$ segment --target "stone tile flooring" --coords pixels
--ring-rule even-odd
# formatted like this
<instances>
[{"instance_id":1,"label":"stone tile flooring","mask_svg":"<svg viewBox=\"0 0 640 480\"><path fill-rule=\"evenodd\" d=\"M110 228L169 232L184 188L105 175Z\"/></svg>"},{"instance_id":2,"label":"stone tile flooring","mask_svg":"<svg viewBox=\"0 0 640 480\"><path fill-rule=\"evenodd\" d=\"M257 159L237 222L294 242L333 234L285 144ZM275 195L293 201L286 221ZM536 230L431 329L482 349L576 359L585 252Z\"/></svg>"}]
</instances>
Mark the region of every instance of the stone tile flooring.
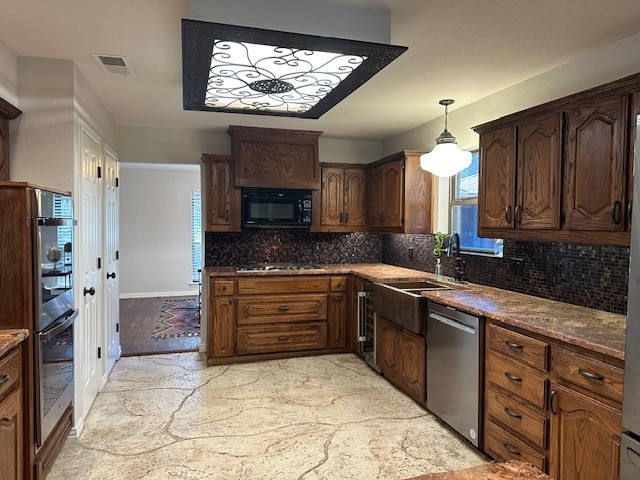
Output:
<instances>
[{"instance_id":1,"label":"stone tile flooring","mask_svg":"<svg viewBox=\"0 0 640 480\"><path fill-rule=\"evenodd\" d=\"M446 429L430 414L369 369L357 356L349 354L308 357L222 366L207 367L200 353L174 354L124 358L118 361L103 392L98 395L86 421L81 439L67 441L53 467L48 479L294 479L401 479L425 473L462 469L487 462L484 457Z\"/></svg>"}]
</instances>

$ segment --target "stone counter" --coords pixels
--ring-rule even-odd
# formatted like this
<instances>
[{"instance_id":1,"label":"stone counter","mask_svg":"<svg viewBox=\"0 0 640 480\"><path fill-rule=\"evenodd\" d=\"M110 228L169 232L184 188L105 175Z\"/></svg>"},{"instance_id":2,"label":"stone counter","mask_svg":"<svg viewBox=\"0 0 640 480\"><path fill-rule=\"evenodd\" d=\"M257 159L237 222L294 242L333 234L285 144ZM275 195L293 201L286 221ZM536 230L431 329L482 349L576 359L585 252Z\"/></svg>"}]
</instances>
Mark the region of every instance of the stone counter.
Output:
<instances>
[{"instance_id":1,"label":"stone counter","mask_svg":"<svg viewBox=\"0 0 640 480\"><path fill-rule=\"evenodd\" d=\"M481 316L489 318L542 335L591 350L624 361L626 316L545 299L500 289L473 284L457 284L449 278L441 282L451 286L452 290L426 291L422 295L431 300ZM233 267L207 267L204 271L204 275L217 276L232 276L239 278L254 276L295 275L344 275L353 274L374 282L426 279L432 281L436 280L434 274L386 264L336 264L322 265L319 270L271 271L244 273L237 273Z\"/></svg>"},{"instance_id":2,"label":"stone counter","mask_svg":"<svg viewBox=\"0 0 640 480\"><path fill-rule=\"evenodd\" d=\"M24 340L29 337L29 331L26 329L0 329L0 356L4 355L7 352Z\"/></svg>"},{"instance_id":3,"label":"stone counter","mask_svg":"<svg viewBox=\"0 0 640 480\"><path fill-rule=\"evenodd\" d=\"M451 472L427 474L411 478L410 480L546 480L550 478L535 467L527 463L516 461L511 461L503 463L491 463L463 470Z\"/></svg>"},{"instance_id":4,"label":"stone counter","mask_svg":"<svg viewBox=\"0 0 640 480\"><path fill-rule=\"evenodd\" d=\"M578 306L484 286L468 284L457 289L436 291L426 291L421 294L430 300L480 316L485 317L538 334L610 356L624 361L625 346L626 316Z\"/></svg>"}]
</instances>

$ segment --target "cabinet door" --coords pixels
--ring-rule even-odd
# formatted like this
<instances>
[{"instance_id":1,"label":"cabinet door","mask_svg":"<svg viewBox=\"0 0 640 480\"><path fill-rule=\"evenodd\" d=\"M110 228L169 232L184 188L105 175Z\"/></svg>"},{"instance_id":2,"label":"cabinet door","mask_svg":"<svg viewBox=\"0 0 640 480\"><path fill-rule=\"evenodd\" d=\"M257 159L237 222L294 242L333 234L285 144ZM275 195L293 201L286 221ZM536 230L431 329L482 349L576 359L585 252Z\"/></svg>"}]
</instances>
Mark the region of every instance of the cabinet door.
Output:
<instances>
[{"instance_id":1,"label":"cabinet door","mask_svg":"<svg viewBox=\"0 0 640 480\"><path fill-rule=\"evenodd\" d=\"M340 168L322 168L321 203L321 224L324 226L334 226L343 224L344 214L344 170Z\"/></svg>"},{"instance_id":2,"label":"cabinet door","mask_svg":"<svg viewBox=\"0 0 640 480\"><path fill-rule=\"evenodd\" d=\"M395 325L379 316L377 322L377 336L376 340L377 344L377 363L385 377L391 381L395 382L397 378L396 351L396 342L397 328Z\"/></svg>"},{"instance_id":3,"label":"cabinet door","mask_svg":"<svg viewBox=\"0 0 640 480\"><path fill-rule=\"evenodd\" d=\"M328 316L328 348L347 348L347 293L333 293L329 295Z\"/></svg>"},{"instance_id":4,"label":"cabinet door","mask_svg":"<svg viewBox=\"0 0 640 480\"><path fill-rule=\"evenodd\" d=\"M550 475L558 480L615 480L619 478L618 473L620 449L621 419L621 412L586 396L554 384L551 395L551 413Z\"/></svg>"},{"instance_id":5,"label":"cabinet door","mask_svg":"<svg viewBox=\"0 0 640 480\"><path fill-rule=\"evenodd\" d=\"M23 421L22 413L21 390L18 389L0 403L0 457L1 461L0 476L1 480L10 480L23 478L23 429L22 425Z\"/></svg>"},{"instance_id":6,"label":"cabinet door","mask_svg":"<svg viewBox=\"0 0 640 480\"><path fill-rule=\"evenodd\" d=\"M230 162L218 162L210 161L205 161L204 168L204 176L205 194L203 198L205 204L206 218L206 229L209 231L240 231L240 190L235 188L234 189L233 170Z\"/></svg>"},{"instance_id":7,"label":"cabinet door","mask_svg":"<svg viewBox=\"0 0 640 480\"><path fill-rule=\"evenodd\" d=\"M518 129L517 196L518 202L514 212L515 221L518 228L529 229L560 229L560 222L561 142L561 120L563 116L559 113L553 115L535 119L519 125Z\"/></svg>"},{"instance_id":8,"label":"cabinet door","mask_svg":"<svg viewBox=\"0 0 640 480\"><path fill-rule=\"evenodd\" d=\"M214 298L212 317L210 324L209 342L211 346L212 354L208 357L226 357L234 355L235 341L236 320L235 299L227 296L222 298Z\"/></svg>"},{"instance_id":9,"label":"cabinet door","mask_svg":"<svg viewBox=\"0 0 640 480\"><path fill-rule=\"evenodd\" d=\"M478 209L478 221L479 229L486 228L511 228L514 224L514 210L516 177L515 164L515 127L508 127L501 130L483 133L480 137L480 171Z\"/></svg>"},{"instance_id":10,"label":"cabinet door","mask_svg":"<svg viewBox=\"0 0 640 480\"><path fill-rule=\"evenodd\" d=\"M567 191L565 197L566 221L565 228L573 230L619 231L624 229L625 183L625 134L627 99L624 95L583 105L567 112L567 126L565 183Z\"/></svg>"},{"instance_id":11,"label":"cabinet door","mask_svg":"<svg viewBox=\"0 0 640 480\"><path fill-rule=\"evenodd\" d=\"M426 351L424 338L402 329L398 336L399 342L398 348L399 360L399 382L406 392L411 396L421 402L425 402L425 368L426 364L425 355Z\"/></svg>"},{"instance_id":12,"label":"cabinet door","mask_svg":"<svg viewBox=\"0 0 640 480\"><path fill-rule=\"evenodd\" d=\"M381 166L369 171L368 184L368 189L367 187L369 204L368 213L368 222L369 226L381 226L383 221L383 167Z\"/></svg>"},{"instance_id":13,"label":"cabinet door","mask_svg":"<svg viewBox=\"0 0 640 480\"><path fill-rule=\"evenodd\" d=\"M401 227L403 219L404 191L402 165L402 161L395 161L384 165L383 170L383 191L382 200L383 220L382 222L384 226L395 227Z\"/></svg>"},{"instance_id":14,"label":"cabinet door","mask_svg":"<svg viewBox=\"0 0 640 480\"><path fill-rule=\"evenodd\" d=\"M344 170L344 194L345 202L344 213L345 213L344 224L351 226L365 226L365 173L363 169L356 169L350 168Z\"/></svg>"}]
</instances>

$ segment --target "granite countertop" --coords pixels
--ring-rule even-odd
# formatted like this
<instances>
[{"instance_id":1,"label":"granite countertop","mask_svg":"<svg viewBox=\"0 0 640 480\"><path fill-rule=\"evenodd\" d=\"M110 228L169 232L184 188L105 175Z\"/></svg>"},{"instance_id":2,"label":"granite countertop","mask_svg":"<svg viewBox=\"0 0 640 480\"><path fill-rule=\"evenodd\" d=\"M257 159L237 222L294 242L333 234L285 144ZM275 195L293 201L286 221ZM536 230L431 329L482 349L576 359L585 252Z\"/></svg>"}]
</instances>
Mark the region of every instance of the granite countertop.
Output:
<instances>
[{"instance_id":1,"label":"granite countertop","mask_svg":"<svg viewBox=\"0 0 640 480\"><path fill-rule=\"evenodd\" d=\"M26 329L0 329L0 356L4 355L4 354L24 340L29 337L29 331Z\"/></svg>"},{"instance_id":2,"label":"granite countertop","mask_svg":"<svg viewBox=\"0 0 640 480\"><path fill-rule=\"evenodd\" d=\"M503 463L491 463L458 471L451 472L427 474L411 478L410 480L546 480L551 478L530 464L518 461L510 461Z\"/></svg>"},{"instance_id":3,"label":"granite countertop","mask_svg":"<svg viewBox=\"0 0 640 480\"><path fill-rule=\"evenodd\" d=\"M430 300L477 315L482 316L590 350L623 360L625 356L625 344L626 316L545 299L495 288L472 284L468 284L449 290L425 291L421 294Z\"/></svg>"},{"instance_id":4,"label":"granite countertop","mask_svg":"<svg viewBox=\"0 0 640 480\"><path fill-rule=\"evenodd\" d=\"M624 361L626 320L625 316L495 288L470 283L458 284L447 278L438 282L452 286L451 290L426 291L421 294L430 300L498 321L612 357ZM323 274L327 275L354 274L374 282L426 279L432 281L436 280L434 274L381 263L379 264L344 264L322 265L319 270L271 271L244 273L237 273L234 267L205 267L205 274L212 276L234 276L240 278L244 276L303 275Z\"/></svg>"}]
</instances>

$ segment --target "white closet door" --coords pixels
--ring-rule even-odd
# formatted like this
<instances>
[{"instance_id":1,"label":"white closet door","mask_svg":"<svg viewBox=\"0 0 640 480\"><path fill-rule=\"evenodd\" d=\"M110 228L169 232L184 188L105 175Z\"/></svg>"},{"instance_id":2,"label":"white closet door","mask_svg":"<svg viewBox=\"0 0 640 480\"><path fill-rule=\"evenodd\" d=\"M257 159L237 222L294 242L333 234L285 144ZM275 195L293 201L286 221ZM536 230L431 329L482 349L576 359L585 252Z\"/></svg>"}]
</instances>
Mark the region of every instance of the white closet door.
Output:
<instances>
[{"instance_id":1,"label":"white closet door","mask_svg":"<svg viewBox=\"0 0 640 480\"><path fill-rule=\"evenodd\" d=\"M101 180L98 175L101 164L101 142L98 136L83 124L81 130L81 138L80 142L81 156L80 214L78 220L78 227L81 239L80 248L81 283L78 289L80 299L82 316L79 331L79 362L78 367L80 379L81 414L84 419L99 389L103 370L101 357L103 353L101 349L103 342L103 333L101 328L102 310L101 306L104 284L102 280L103 269L99 269L99 260L102 254L102 235Z\"/></svg>"},{"instance_id":2,"label":"white closet door","mask_svg":"<svg viewBox=\"0 0 640 480\"><path fill-rule=\"evenodd\" d=\"M119 190L118 186L119 178L119 165L116 154L109 149L105 147L104 164L104 227L105 231L104 238L105 243L104 254L106 287L105 296L106 358L105 383L108 375L116 361L120 356L119 313L119 278L118 263L119 237Z\"/></svg>"}]
</instances>

